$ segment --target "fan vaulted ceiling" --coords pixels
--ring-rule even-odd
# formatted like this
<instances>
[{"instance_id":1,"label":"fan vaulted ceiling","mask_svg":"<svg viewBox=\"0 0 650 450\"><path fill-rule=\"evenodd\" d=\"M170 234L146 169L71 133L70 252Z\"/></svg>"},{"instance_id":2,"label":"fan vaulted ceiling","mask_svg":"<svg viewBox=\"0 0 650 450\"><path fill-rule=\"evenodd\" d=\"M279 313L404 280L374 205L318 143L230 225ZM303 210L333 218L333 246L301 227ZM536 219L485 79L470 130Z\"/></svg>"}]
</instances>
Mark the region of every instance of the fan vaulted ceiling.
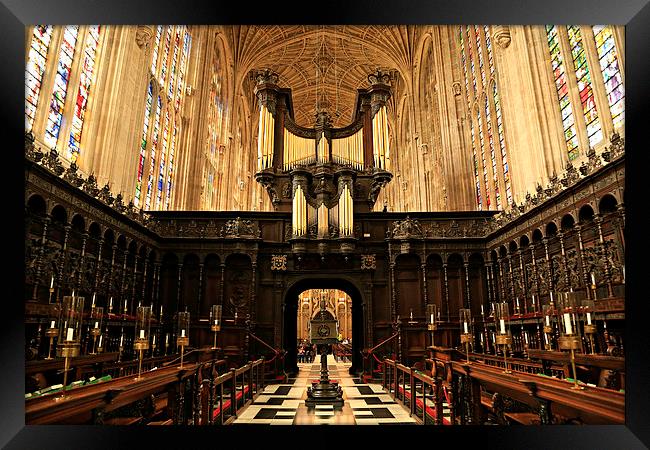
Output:
<instances>
[{"instance_id":1,"label":"fan vaulted ceiling","mask_svg":"<svg viewBox=\"0 0 650 450\"><path fill-rule=\"evenodd\" d=\"M329 112L336 128L349 124L353 116L357 89L368 87L367 75L377 68L396 70L403 75L411 70L414 50L420 32L416 26L355 26L339 25L311 26L297 25L293 26L238 26L224 27L234 55L234 65L241 81L251 69L269 68L278 73L280 86L292 89L295 119L299 125L310 127L314 124L317 105Z\"/></svg>"}]
</instances>

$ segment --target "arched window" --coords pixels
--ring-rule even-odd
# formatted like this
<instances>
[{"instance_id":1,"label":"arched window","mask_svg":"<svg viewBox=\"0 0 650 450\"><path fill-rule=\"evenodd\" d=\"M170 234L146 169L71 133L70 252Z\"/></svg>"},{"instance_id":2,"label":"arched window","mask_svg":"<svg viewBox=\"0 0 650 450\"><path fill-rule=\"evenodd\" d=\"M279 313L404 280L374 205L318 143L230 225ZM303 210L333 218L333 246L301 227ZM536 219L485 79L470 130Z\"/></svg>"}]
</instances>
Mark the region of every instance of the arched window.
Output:
<instances>
[{"instance_id":1,"label":"arched window","mask_svg":"<svg viewBox=\"0 0 650 450\"><path fill-rule=\"evenodd\" d=\"M458 32L467 106L471 111L469 124L472 141L472 152L474 160L474 175L477 193L477 209L501 209L503 205L502 192L506 192L508 204L512 202L509 173L501 113L497 89L496 71L488 26L459 26ZM493 134L496 127L499 139L501 158L497 156ZM470 108L477 102L479 106L475 111Z\"/></svg>"},{"instance_id":2,"label":"arched window","mask_svg":"<svg viewBox=\"0 0 650 450\"><path fill-rule=\"evenodd\" d=\"M90 93L96 73L96 62L102 28L98 25L90 26L74 26L56 27L39 25L33 28L25 76L26 80L25 105L26 131L32 131L36 139L43 142L47 147L56 148L63 157L70 161L76 161L81 155L82 135ZM37 115L37 110L44 113Z\"/></svg>"},{"instance_id":3,"label":"arched window","mask_svg":"<svg viewBox=\"0 0 650 450\"><path fill-rule=\"evenodd\" d=\"M34 27L32 35L32 39L29 51L28 58L25 83L26 84L25 101L26 131L30 131L33 125L36 112L39 102L39 98L43 76L47 62L47 58L53 30L52 26L39 25Z\"/></svg>"},{"instance_id":4,"label":"arched window","mask_svg":"<svg viewBox=\"0 0 650 450\"><path fill-rule=\"evenodd\" d=\"M622 75L620 69L617 50L613 33L611 26L596 25L592 27L602 74L614 128L616 129L622 126L624 122L624 112L625 106L624 99L625 95Z\"/></svg>"},{"instance_id":5,"label":"arched window","mask_svg":"<svg viewBox=\"0 0 650 450\"><path fill-rule=\"evenodd\" d=\"M573 110L569 95L569 91L565 67L560 48L560 45L556 26L546 26L547 34L551 57L551 61L553 72L560 108L565 140L567 144L569 159L571 160L578 156L578 141Z\"/></svg>"},{"instance_id":6,"label":"arched window","mask_svg":"<svg viewBox=\"0 0 650 450\"><path fill-rule=\"evenodd\" d=\"M136 186L134 204L148 210L168 210L171 204L174 186L174 157L181 128L181 111L186 92L185 80L191 43L191 36L186 26L157 26L151 57L150 71L151 79L146 96L139 164L137 170ZM153 97L157 99L152 128L150 125ZM143 194L142 179L147 179L146 188ZM146 163L147 153L151 161ZM141 199L144 194L144 203Z\"/></svg>"},{"instance_id":7,"label":"arched window","mask_svg":"<svg viewBox=\"0 0 650 450\"><path fill-rule=\"evenodd\" d=\"M551 67L557 91L565 139L567 143L569 160L573 160L588 149L580 147L593 147L602 142L604 137L604 130L619 130L624 124L624 84L615 39L613 27L600 25L589 27L582 27L573 25L565 27L546 25L546 31L551 59ZM572 86L577 92L571 92Z\"/></svg>"},{"instance_id":8,"label":"arched window","mask_svg":"<svg viewBox=\"0 0 650 450\"><path fill-rule=\"evenodd\" d=\"M54 89L51 96L50 104L45 133L45 144L50 147L55 147L60 133L60 129L63 116L63 111L70 78L70 74L74 55L79 27L77 26L68 26L64 28L63 39L61 46L58 60L57 71L55 76Z\"/></svg>"}]
</instances>

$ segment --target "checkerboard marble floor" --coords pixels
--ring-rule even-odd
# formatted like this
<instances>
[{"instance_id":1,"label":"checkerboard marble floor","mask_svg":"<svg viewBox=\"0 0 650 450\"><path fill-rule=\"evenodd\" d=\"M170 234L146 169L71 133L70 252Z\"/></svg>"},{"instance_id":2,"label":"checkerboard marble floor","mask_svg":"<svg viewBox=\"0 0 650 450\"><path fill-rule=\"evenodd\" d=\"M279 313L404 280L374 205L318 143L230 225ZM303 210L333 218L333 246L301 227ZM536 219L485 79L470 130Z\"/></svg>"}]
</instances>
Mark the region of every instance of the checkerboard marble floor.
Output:
<instances>
[{"instance_id":1,"label":"checkerboard marble floor","mask_svg":"<svg viewBox=\"0 0 650 450\"><path fill-rule=\"evenodd\" d=\"M331 424L342 425L417 424L415 418L409 416L408 409L396 402L384 390L380 384L366 383L348 374L350 363L336 362L332 355L328 355L329 379L339 383L343 391L344 406L337 408L332 405L318 405L314 408L309 408L304 404L307 397L307 387L320 378L320 357L312 363L299 363L299 375L295 378L290 378L287 384L268 385L249 407L245 407L233 424L307 425L305 424L324 425Z\"/></svg>"}]
</instances>

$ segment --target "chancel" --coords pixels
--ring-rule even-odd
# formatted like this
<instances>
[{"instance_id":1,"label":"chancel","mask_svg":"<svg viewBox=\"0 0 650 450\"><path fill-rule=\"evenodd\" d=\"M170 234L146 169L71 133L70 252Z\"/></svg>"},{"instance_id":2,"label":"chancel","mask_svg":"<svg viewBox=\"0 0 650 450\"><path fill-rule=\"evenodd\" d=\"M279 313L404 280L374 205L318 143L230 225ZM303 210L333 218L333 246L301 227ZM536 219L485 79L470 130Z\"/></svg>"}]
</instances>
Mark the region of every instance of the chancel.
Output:
<instances>
[{"instance_id":1,"label":"chancel","mask_svg":"<svg viewBox=\"0 0 650 450\"><path fill-rule=\"evenodd\" d=\"M625 420L625 44L623 27L608 25L263 26L179 25L37 25L25 29L25 419L27 424L182 425L307 424L414 424L434 426L536 424L623 424Z\"/></svg>"}]
</instances>

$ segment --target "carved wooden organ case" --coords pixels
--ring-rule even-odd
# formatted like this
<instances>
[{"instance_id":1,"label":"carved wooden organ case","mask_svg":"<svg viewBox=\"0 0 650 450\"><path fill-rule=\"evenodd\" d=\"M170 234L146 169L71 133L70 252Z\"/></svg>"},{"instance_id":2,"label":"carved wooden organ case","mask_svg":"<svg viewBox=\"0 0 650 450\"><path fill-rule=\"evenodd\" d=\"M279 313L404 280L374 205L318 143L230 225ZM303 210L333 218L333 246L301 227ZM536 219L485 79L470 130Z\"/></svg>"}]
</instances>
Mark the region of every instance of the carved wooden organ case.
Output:
<instances>
[{"instance_id":1,"label":"carved wooden organ case","mask_svg":"<svg viewBox=\"0 0 650 450\"><path fill-rule=\"evenodd\" d=\"M368 76L369 89L358 89L354 120L347 127L333 129L329 114L324 111L317 112L314 128L305 128L295 123L293 111L291 89L277 87L278 75L266 69L251 74L256 83L255 92L259 101L258 164L255 179L266 188L276 211L292 212L291 237L292 251L299 254L309 252L347 254L353 252L357 238L354 223L354 212L369 212L373 207L380 191L392 178L389 140L386 104L391 95L390 74L378 71Z\"/></svg>"}]
</instances>

